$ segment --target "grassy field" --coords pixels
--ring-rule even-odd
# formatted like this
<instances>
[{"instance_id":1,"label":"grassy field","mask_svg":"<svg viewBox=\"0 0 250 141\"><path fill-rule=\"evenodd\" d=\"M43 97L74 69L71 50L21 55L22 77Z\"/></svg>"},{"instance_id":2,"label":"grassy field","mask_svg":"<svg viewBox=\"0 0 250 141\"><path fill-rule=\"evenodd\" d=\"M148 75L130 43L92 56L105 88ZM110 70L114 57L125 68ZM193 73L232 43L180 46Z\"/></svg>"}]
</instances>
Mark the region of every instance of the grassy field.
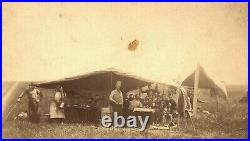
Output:
<instances>
[{"instance_id":1,"label":"grassy field","mask_svg":"<svg viewBox=\"0 0 250 141\"><path fill-rule=\"evenodd\" d=\"M147 129L143 132L139 132L138 129L120 128L104 128L100 126L95 126L90 124L78 123L54 123L52 124L45 121L40 122L38 125L30 123L26 121L14 120L7 120L4 119L9 110L10 106L14 104L18 96L27 84L27 82L18 82L12 90L10 98L5 98L6 109L3 113L3 117L2 134L3 138L248 138L248 103L243 104L238 102L241 97L245 96L244 90L246 89L246 86L227 86L230 105L229 107L223 99L219 99L219 109L217 110L216 98L206 95L202 95L200 98L209 102L202 105L202 109L210 112L210 115L199 114L199 118L186 121L182 121L178 130L178 128L170 130L159 130ZM45 97L40 106L39 113L48 113L48 105L53 96L50 90L43 90ZM26 109L25 100L25 99L15 108L10 116L11 119L13 119L17 114ZM14 82L4 82L2 87L3 91L2 96L5 97L9 94Z\"/></svg>"}]
</instances>

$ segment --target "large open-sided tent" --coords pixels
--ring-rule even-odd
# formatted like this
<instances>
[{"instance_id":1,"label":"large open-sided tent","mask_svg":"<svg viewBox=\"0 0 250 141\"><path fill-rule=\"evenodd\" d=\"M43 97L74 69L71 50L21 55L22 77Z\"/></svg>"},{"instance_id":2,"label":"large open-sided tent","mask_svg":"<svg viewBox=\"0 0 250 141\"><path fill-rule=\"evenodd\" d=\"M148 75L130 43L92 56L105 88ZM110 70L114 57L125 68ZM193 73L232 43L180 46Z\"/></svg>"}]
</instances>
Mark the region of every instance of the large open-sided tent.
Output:
<instances>
[{"instance_id":1,"label":"large open-sided tent","mask_svg":"<svg viewBox=\"0 0 250 141\"><path fill-rule=\"evenodd\" d=\"M66 78L54 81L43 82L37 84L38 87L52 89L56 87L56 85L62 85L65 90L78 92L81 93L81 91L100 91L109 92L114 89L116 81L120 80L121 82L122 80L122 91L125 93L143 86L145 86L151 83L155 83L155 81L154 81L140 77L139 76L128 73L123 72L113 68L109 68L104 70L99 71L95 71L81 75L76 76L74 77Z\"/></svg>"},{"instance_id":2,"label":"large open-sided tent","mask_svg":"<svg viewBox=\"0 0 250 141\"><path fill-rule=\"evenodd\" d=\"M95 97L97 101L96 105L98 109L99 108L107 107L109 104L108 96L113 89L115 89L115 84L118 80L122 82L122 86L121 89L124 94L132 90L134 90L152 83L156 83L167 86L169 86L163 83L159 83L148 79L143 78L139 76L128 73L123 72L113 68L97 71L93 71L89 73L68 78L60 79L55 81L51 81L38 83L36 85L41 88L50 89L56 89L57 85L61 85L66 93L70 95L68 98L72 100L68 100L68 105L72 105L67 107L65 111L66 117L68 119L74 120L76 118L81 120L85 114L78 114L84 111L81 110L84 109L80 106L85 102L86 99L93 98L93 96L99 95L101 97L97 98ZM81 102L77 103L77 107L73 103L76 100ZM92 113L96 113L92 108ZM100 117L96 115L92 118ZM74 112L76 108L77 112ZM86 110L84 112L89 112ZM72 97L76 97L72 99ZM82 108L77 108L80 107Z\"/></svg>"}]
</instances>

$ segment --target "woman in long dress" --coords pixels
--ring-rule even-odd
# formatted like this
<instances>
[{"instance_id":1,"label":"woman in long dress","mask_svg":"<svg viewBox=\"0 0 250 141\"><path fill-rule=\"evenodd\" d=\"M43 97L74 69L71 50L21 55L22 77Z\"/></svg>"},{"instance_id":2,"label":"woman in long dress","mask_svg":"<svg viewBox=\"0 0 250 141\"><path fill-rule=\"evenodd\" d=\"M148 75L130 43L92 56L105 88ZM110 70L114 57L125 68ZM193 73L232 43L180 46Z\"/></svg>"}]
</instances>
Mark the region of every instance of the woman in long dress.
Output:
<instances>
[{"instance_id":1,"label":"woman in long dress","mask_svg":"<svg viewBox=\"0 0 250 141\"><path fill-rule=\"evenodd\" d=\"M63 90L63 87L61 86L57 86L56 91L55 89L55 94L54 99L50 105L50 120L53 121L58 121L60 122L64 120L65 119L64 106L64 100L65 94Z\"/></svg>"}]
</instances>

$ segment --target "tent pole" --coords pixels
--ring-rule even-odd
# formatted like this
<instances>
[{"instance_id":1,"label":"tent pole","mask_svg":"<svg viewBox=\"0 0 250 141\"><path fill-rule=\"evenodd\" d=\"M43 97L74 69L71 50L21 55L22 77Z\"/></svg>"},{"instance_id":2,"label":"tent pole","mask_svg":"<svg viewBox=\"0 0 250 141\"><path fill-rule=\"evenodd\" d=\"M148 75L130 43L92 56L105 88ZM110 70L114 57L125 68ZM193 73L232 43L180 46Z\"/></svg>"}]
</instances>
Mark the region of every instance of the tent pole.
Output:
<instances>
[{"instance_id":1,"label":"tent pole","mask_svg":"<svg viewBox=\"0 0 250 141\"><path fill-rule=\"evenodd\" d=\"M217 114L219 111L219 98L220 97L216 96L216 100L217 104L216 102L217 106Z\"/></svg>"},{"instance_id":2,"label":"tent pole","mask_svg":"<svg viewBox=\"0 0 250 141\"><path fill-rule=\"evenodd\" d=\"M193 104L193 115L196 119L197 115L197 98L198 92L199 78L199 74L200 66L198 63L197 66L195 73L194 85L194 89Z\"/></svg>"},{"instance_id":3,"label":"tent pole","mask_svg":"<svg viewBox=\"0 0 250 141\"><path fill-rule=\"evenodd\" d=\"M109 97L110 93L111 95L112 89L112 78L113 80L112 75L112 71L110 74L110 90L108 96ZM111 106L111 104L109 100L109 98L108 97L107 101L108 106Z\"/></svg>"},{"instance_id":4,"label":"tent pole","mask_svg":"<svg viewBox=\"0 0 250 141\"><path fill-rule=\"evenodd\" d=\"M217 110L216 113L216 123L218 119L219 107L219 98L217 94L216 99Z\"/></svg>"},{"instance_id":5,"label":"tent pole","mask_svg":"<svg viewBox=\"0 0 250 141\"><path fill-rule=\"evenodd\" d=\"M110 80L110 92L112 92L112 78L113 80L112 76L112 72L111 71Z\"/></svg>"}]
</instances>

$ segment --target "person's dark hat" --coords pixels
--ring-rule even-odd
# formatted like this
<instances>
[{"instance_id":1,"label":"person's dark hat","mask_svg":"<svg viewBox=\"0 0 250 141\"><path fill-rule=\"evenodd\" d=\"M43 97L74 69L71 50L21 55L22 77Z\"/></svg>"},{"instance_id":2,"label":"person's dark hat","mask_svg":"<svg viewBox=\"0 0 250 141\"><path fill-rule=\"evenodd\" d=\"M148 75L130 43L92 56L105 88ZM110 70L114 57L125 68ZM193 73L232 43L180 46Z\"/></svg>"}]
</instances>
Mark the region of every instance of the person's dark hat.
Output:
<instances>
[{"instance_id":1,"label":"person's dark hat","mask_svg":"<svg viewBox=\"0 0 250 141\"><path fill-rule=\"evenodd\" d=\"M61 87L62 86L58 84L57 86L56 84L56 89L60 89Z\"/></svg>"},{"instance_id":2,"label":"person's dark hat","mask_svg":"<svg viewBox=\"0 0 250 141\"><path fill-rule=\"evenodd\" d=\"M28 86L32 87L36 87L38 85L34 84L36 83L30 82Z\"/></svg>"}]
</instances>

